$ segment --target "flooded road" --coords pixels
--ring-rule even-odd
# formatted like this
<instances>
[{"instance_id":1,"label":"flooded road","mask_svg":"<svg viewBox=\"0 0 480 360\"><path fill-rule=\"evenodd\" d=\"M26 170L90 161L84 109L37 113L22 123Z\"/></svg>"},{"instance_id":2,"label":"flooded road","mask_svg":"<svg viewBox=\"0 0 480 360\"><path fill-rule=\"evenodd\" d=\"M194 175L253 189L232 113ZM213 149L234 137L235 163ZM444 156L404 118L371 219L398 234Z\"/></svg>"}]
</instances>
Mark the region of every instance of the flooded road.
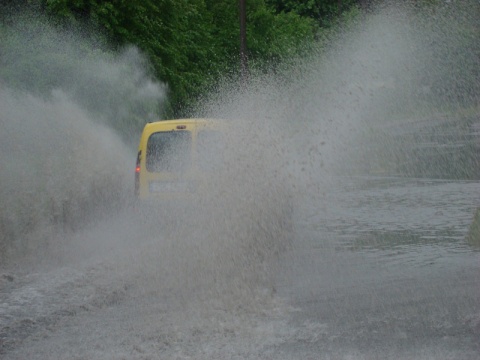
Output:
<instances>
[{"instance_id":1,"label":"flooded road","mask_svg":"<svg viewBox=\"0 0 480 360\"><path fill-rule=\"evenodd\" d=\"M136 229L117 219L118 241L131 241L128 251L115 252L115 244L102 255L92 256L88 263L70 264L58 268L26 274L13 271L3 274L0 290L0 352L4 359L340 359L478 359L480 355L480 252L464 240L475 209L480 204L480 182L374 177L339 177L326 179L321 187L304 193L310 195L297 198L294 244L292 250L283 256L274 291L260 289L246 294L240 293L227 301L213 291L190 284L173 284L167 270L148 260L160 256L152 242L135 239ZM173 270L188 271L177 265ZM84 242L94 241L85 235Z\"/></svg>"},{"instance_id":2,"label":"flooded road","mask_svg":"<svg viewBox=\"0 0 480 360\"><path fill-rule=\"evenodd\" d=\"M284 289L290 302L298 312L293 314L291 322L305 338L286 342L282 347L292 358L429 359L477 359L480 355L480 279L480 252L466 243L465 238L476 207L479 203L479 182L448 181L417 179L360 177L347 179L333 179L335 190L323 193L323 201L315 201L319 206L307 207L300 221L303 235L298 241L291 285Z\"/></svg>"}]
</instances>

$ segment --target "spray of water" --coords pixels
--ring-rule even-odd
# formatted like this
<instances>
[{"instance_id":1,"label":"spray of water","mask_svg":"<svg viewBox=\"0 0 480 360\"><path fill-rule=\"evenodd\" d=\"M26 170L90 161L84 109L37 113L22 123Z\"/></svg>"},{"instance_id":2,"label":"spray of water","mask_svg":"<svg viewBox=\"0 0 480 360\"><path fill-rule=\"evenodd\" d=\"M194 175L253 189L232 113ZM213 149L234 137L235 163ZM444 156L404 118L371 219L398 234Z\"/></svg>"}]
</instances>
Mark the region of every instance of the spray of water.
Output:
<instances>
[{"instance_id":1,"label":"spray of water","mask_svg":"<svg viewBox=\"0 0 480 360\"><path fill-rule=\"evenodd\" d=\"M340 34L329 50L323 49L306 59L298 59L295 70L277 70L275 75L252 76L248 88L241 90L227 82L201 104L193 115L229 119L229 146L223 155L230 169L220 177L206 175L211 188L204 196L210 203L205 212L222 216L228 220L195 221L212 230L224 223L230 234L225 238L234 239L240 236L242 230L254 226L232 211L250 212L267 233L283 230L275 225L285 220L272 216L268 221L265 214L282 207L273 203L296 192L310 191L315 195L325 193L320 184L331 174L363 173L367 171L399 172L392 164L404 163L411 169L408 159L413 140L397 137L389 130L411 126L410 118L422 116L435 126L439 115L457 109L460 101L468 107L476 102L475 60L478 50L475 46L476 16L467 7L446 5L429 12L414 15L410 8L384 7ZM142 123L155 117L154 105L163 99L163 88L148 77L145 60L132 48L115 55L73 33L62 33L36 18L20 18L5 29L6 40L2 45L2 60L7 65L20 61L24 65L7 67L2 80L2 167L9 170L2 173L2 210L1 223L5 260L14 252L36 252L46 242L29 240L40 228L43 239L51 239L57 228L77 230L90 220L109 212L104 208L117 208L125 205L131 186L131 151L121 141L136 144ZM253 210L263 205L260 216Z\"/></svg>"},{"instance_id":2,"label":"spray of water","mask_svg":"<svg viewBox=\"0 0 480 360\"><path fill-rule=\"evenodd\" d=\"M388 6L377 10L338 34L328 49L322 49L308 58L298 59L295 69L277 69L274 75L252 75L247 88L240 89L227 81L214 92L191 114L195 117L225 118L227 146L218 150L213 143L208 158L222 153L225 166L221 171L202 173L203 193L188 202L146 209L129 206L128 195L133 193L133 153L123 140L127 134L138 141L139 127L126 122L129 113L141 107L142 101L162 101L163 88L148 78L138 52L131 49L119 56L99 54L84 58L76 52L77 37L60 34L48 27L44 40L50 45L63 38L62 55L75 64L52 77L40 77L55 80L54 90L45 95L27 86L17 91L13 81L25 76L25 68L0 82L0 159L1 173L0 241L9 259L15 254L37 254L41 250L64 259L84 258L101 248L107 249L99 258L105 262L112 261L116 276L135 285L136 294L146 298L170 298L171 304L186 303L197 309L212 304L233 312L243 305L251 309L265 298L257 290L267 288L270 296L274 291L276 273L287 263L282 256L296 242L291 210L299 205L327 206L325 194L336 186L333 176L380 172L384 174L411 174L417 172L419 162L408 162L414 148L430 139L405 136L446 123L463 123L451 137L461 136L461 130L468 129L478 116L478 3L449 2L428 11L409 7ZM148 333L150 314L134 326L141 334ZM50 47L43 53L43 42L36 42L35 55L52 52ZM173 328L193 320L179 317ZM6 51L4 56L15 59L15 51ZM149 110L140 115L146 120L153 111ZM473 152L470 160L478 162L478 153ZM21 37L23 32L17 29L12 33ZM157 340L148 338L145 342L149 345ZM201 323L209 329L217 325Z\"/></svg>"},{"instance_id":3,"label":"spray of water","mask_svg":"<svg viewBox=\"0 0 480 360\"><path fill-rule=\"evenodd\" d=\"M133 154L131 144L138 141L137 134L147 119L153 116L153 103L160 104L164 95L164 87L150 79L145 70L145 61L136 49L130 48L118 54L114 54L72 32L60 32L37 17L18 17L2 30L1 60L4 65L0 82L0 105L3 112L0 116L1 172L0 179L1 185L0 243L3 263L31 255L39 258L64 246L66 233L79 230L127 204L132 184L130 171Z\"/></svg>"},{"instance_id":4,"label":"spray of water","mask_svg":"<svg viewBox=\"0 0 480 360\"><path fill-rule=\"evenodd\" d=\"M2 263L21 261L32 265L78 263L95 256L98 261L111 261L150 291L163 292L167 289L189 299L201 289L200 295L209 299L220 294L230 299L238 298L238 302L249 301L259 286L275 290L270 278L278 256L291 240L292 223L290 193L283 167L284 130L278 125L232 112L225 117L223 133L225 148L211 142L204 153L205 162L221 153L223 165L221 171L205 171L198 175L203 191L190 202L175 201L175 205L159 204L145 211L143 204L132 204L134 150L143 124L154 116L149 112L152 101L162 102L164 89L147 77L146 64L136 49L128 49L116 55L85 41L79 34L62 33L38 19L20 19L4 31L8 40L4 45L3 58L6 63L20 57L26 66L9 68L1 87L2 167L10 170L2 173L2 202L1 225ZM229 96L241 98L239 94L231 91Z\"/></svg>"}]
</instances>

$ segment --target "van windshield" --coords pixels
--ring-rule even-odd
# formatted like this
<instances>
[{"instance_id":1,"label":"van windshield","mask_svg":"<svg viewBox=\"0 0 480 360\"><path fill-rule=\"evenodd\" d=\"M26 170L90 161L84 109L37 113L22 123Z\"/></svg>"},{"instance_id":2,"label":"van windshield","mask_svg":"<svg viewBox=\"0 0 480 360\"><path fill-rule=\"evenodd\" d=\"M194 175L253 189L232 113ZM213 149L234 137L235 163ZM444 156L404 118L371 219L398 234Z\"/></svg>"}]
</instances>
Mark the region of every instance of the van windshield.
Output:
<instances>
[{"instance_id":1,"label":"van windshield","mask_svg":"<svg viewBox=\"0 0 480 360\"><path fill-rule=\"evenodd\" d=\"M160 132L154 133L148 138L146 153L146 167L149 172L180 172L188 169L190 165L192 152L191 149L192 140L190 131L171 131L167 132Z\"/></svg>"}]
</instances>

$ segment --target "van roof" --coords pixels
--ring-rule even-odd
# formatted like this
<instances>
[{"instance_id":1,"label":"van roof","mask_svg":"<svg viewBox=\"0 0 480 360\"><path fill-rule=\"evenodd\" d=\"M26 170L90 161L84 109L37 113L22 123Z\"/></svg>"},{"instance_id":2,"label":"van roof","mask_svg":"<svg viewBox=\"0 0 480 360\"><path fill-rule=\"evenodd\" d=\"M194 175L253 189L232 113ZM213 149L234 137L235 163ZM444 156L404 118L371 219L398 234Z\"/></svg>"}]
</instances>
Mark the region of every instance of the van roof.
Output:
<instances>
[{"instance_id":1,"label":"van roof","mask_svg":"<svg viewBox=\"0 0 480 360\"><path fill-rule=\"evenodd\" d=\"M145 125L145 130L156 131L166 131L173 130L177 129L177 126L182 125L206 125L206 124L218 122L218 120L205 118L186 118L184 119L160 120L161 121L150 122Z\"/></svg>"}]
</instances>

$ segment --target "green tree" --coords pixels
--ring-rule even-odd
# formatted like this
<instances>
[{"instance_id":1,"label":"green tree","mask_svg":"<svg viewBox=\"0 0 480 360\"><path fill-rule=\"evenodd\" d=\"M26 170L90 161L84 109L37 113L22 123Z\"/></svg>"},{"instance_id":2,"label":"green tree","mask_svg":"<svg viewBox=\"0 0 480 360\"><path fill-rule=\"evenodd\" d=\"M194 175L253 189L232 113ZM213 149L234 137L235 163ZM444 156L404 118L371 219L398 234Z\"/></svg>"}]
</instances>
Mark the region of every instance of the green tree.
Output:
<instances>
[{"instance_id":1,"label":"green tree","mask_svg":"<svg viewBox=\"0 0 480 360\"><path fill-rule=\"evenodd\" d=\"M180 115L183 108L195 102L198 97L223 74L238 74L239 36L239 27L238 0L111 0L107 1L93 0L42 0L44 8L64 25L93 23L95 27L103 30L114 45L119 48L128 44L135 44L149 57L157 78L168 84L170 91L169 97L174 115ZM247 39L249 56L252 66L259 68L265 68L299 52L303 48L303 44L313 39L314 31L313 21L296 13L277 13L263 0L252 0L247 2Z\"/></svg>"},{"instance_id":2,"label":"green tree","mask_svg":"<svg viewBox=\"0 0 480 360\"><path fill-rule=\"evenodd\" d=\"M112 0L108 1L94 0L44 0L44 5L48 12L65 23L93 23L95 27L104 31L115 46L119 48L129 44L133 44L139 47L149 57L157 78L168 84L170 91L170 101L174 112L178 112L181 105L188 104L197 97L210 80L211 75L216 72L215 67L217 57L212 39L211 28L212 21L211 16L207 11L203 0Z\"/></svg>"},{"instance_id":3,"label":"green tree","mask_svg":"<svg viewBox=\"0 0 480 360\"><path fill-rule=\"evenodd\" d=\"M246 2L247 20L247 51L251 66L260 68L270 66L291 56L299 53L304 49L304 45L314 39L314 23L310 19L302 17L294 13L275 13L274 9L263 0L250 0ZM238 71L240 39L239 18L239 5L237 0L205 0L208 9L211 13L214 21L214 28L212 34L216 42L216 47L222 52L222 65L228 69L234 69Z\"/></svg>"},{"instance_id":4,"label":"green tree","mask_svg":"<svg viewBox=\"0 0 480 360\"><path fill-rule=\"evenodd\" d=\"M361 3L361 1L347 0L307 0L303 1L291 0L266 0L266 3L274 9L278 13L295 13L302 17L310 18L316 21L320 27L331 26L334 21L342 12L347 10L357 3Z\"/></svg>"}]
</instances>

